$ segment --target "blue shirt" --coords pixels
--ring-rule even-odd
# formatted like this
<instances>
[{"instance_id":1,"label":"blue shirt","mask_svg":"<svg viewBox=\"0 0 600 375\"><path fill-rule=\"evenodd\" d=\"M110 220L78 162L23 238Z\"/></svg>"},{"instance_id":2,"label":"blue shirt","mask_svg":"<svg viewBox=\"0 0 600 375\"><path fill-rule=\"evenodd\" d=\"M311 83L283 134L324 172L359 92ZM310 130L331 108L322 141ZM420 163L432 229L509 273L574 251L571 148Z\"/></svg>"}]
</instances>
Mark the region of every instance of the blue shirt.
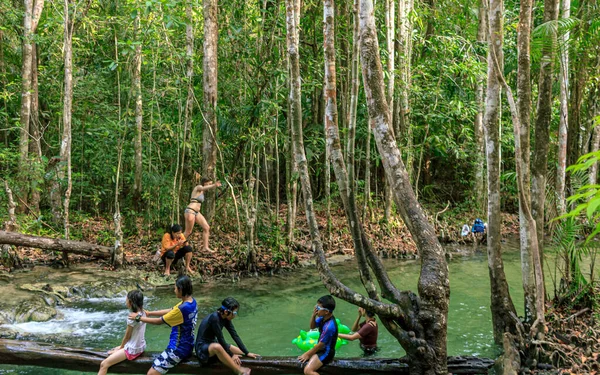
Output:
<instances>
[{"instance_id":1,"label":"blue shirt","mask_svg":"<svg viewBox=\"0 0 600 375\"><path fill-rule=\"evenodd\" d=\"M319 357L322 361L324 359L329 355L335 353L335 347L337 342L338 334L338 329L335 317L332 315L330 319L326 321L321 321L317 323L320 335L319 338L319 342L324 344L324 349L319 352Z\"/></svg>"},{"instance_id":2,"label":"blue shirt","mask_svg":"<svg viewBox=\"0 0 600 375\"><path fill-rule=\"evenodd\" d=\"M192 354L194 343L194 331L197 319L197 304L194 298L191 302L181 302L172 308L173 309L162 317L163 321L172 328L169 345L168 344L167 349L172 349L181 358L187 358Z\"/></svg>"}]
</instances>

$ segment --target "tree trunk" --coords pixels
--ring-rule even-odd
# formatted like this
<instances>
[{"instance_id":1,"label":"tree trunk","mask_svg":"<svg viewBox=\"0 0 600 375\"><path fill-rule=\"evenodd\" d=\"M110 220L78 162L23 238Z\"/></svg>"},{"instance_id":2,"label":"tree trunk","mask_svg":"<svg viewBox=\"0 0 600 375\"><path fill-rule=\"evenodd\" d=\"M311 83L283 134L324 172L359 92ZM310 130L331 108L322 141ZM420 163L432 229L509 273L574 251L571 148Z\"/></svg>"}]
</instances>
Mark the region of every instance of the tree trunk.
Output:
<instances>
[{"instance_id":1,"label":"tree trunk","mask_svg":"<svg viewBox=\"0 0 600 375\"><path fill-rule=\"evenodd\" d=\"M386 44L388 56L387 61L387 74L388 78L387 87L387 94L386 98L388 106L390 110L390 119L392 126L392 134L395 135L393 127L394 89L394 70L395 68L394 59L395 11L395 0L385 0L385 13L386 35ZM388 181L386 180L384 194L385 202L384 217L385 223L391 223L392 205L392 189Z\"/></svg>"},{"instance_id":2,"label":"tree trunk","mask_svg":"<svg viewBox=\"0 0 600 375\"><path fill-rule=\"evenodd\" d=\"M33 42L32 51L32 77L31 100L30 133L31 138L29 145L29 151L33 160L33 168L30 169L30 181L31 196L30 207L37 216L40 212L40 193L41 189L40 184L43 180L43 174L41 170L42 163L41 134L41 130L39 118L39 97L38 74L38 59L37 46ZM40 3L44 1L39 1L36 6Z\"/></svg>"},{"instance_id":3,"label":"tree trunk","mask_svg":"<svg viewBox=\"0 0 600 375\"><path fill-rule=\"evenodd\" d=\"M325 113L324 120L325 128L326 146L331 159L347 220L348 226L351 232L361 280L370 298L379 300L378 292L372 279L367 263L365 249L372 255L371 245L364 232L361 220L359 219L354 192L349 181L343 156L339 133L337 108L336 91L335 35L334 31L335 19L333 0L324 0L324 50L325 70L324 74L325 80L324 88L325 98Z\"/></svg>"},{"instance_id":4,"label":"tree trunk","mask_svg":"<svg viewBox=\"0 0 600 375\"><path fill-rule=\"evenodd\" d=\"M524 184L522 195L526 201L519 200L520 243L521 255L522 280L524 292L525 314L525 321L531 323L536 315L535 302L535 286L533 271L533 262L531 248L532 237L535 233L530 233L523 210L523 205L531 203L530 166L530 127L531 105L531 50L530 46L531 40L533 0L522 0L520 4L520 12L517 42L518 58L517 87L517 103L519 118L521 139L520 137L521 153L515 155L520 161L521 166L522 180Z\"/></svg>"},{"instance_id":5,"label":"tree trunk","mask_svg":"<svg viewBox=\"0 0 600 375\"><path fill-rule=\"evenodd\" d=\"M60 180L66 179L66 189L64 193L63 208L63 213L64 231L65 239L69 239L70 235L69 212L70 200L72 189L71 145L72 137L72 109L73 91L72 42L75 14L70 14L71 11L70 6L73 0L64 0L64 89L63 112L63 132L60 150L60 154L61 166L59 167L60 175ZM67 261L66 254L68 253L63 253L63 259Z\"/></svg>"},{"instance_id":6,"label":"tree trunk","mask_svg":"<svg viewBox=\"0 0 600 375\"><path fill-rule=\"evenodd\" d=\"M554 77L554 45L556 45L556 32L551 32L552 46L544 46L541 64L538 91L537 114L535 125L535 145L532 168L531 205L532 214L536 221L537 237L540 261L543 266L544 244L545 204L546 193L548 156L550 139L550 126L552 111L552 88ZM559 0L545 0L544 11L544 22L555 22L558 18Z\"/></svg>"},{"instance_id":7,"label":"tree trunk","mask_svg":"<svg viewBox=\"0 0 600 375\"><path fill-rule=\"evenodd\" d=\"M190 147L189 144L193 114L194 92L193 80L194 76L194 30L193 9L193 5L191 1L186 1L185 9L186 15L186 74L187 94L184 115L184 134L181 149L181 158L178 190L176 199L177 205L175 206L179 207L179 198L180 198L183 185L183 179L186 169L185 167L187 152Z\"/></svg>"},{"instance_id":8,"label":"tree trunk","mask_svg":"<svg viewBox=\"0 0 600 375\"><path fill-rule=\"evenodd\" d=\"M398 98L399 108L398 107L397 136L404 140L406 147L406 167L408 172L409 178L412 178L413 170L413 161L412 138L413 132L409 117L410 107L411 71L412 49L412 23L410 15L414 6L414 0L400 0L398 8L398 19L397 38L399 42L398 59L399 81Z\"/></svg>"},{"instance_id":9,"label":"tree trunk","mask_svg":"<svg viewBox=\"0 0 600 375\"><path fill-rule=\"evenodd\" d=\"M32 56L34 31L32 26L33 20L33 14L34 0L24 0L24 10L23 35L22 58L22 72L20 122L21 126L20 137L20 164L22 169L28 165L28 157L31 107L31 90ZM23 194L24 201L27 201L27 194Z\"/></svg>"},{"instance_id":10,"label":"tree trunk","mask_svg":"<svg viewBox=\"0 0 600 375\"><path fill-rule=\"evenodd\" d=\"M350 80L351 84L349 106L347 123L348 127L347 153L348 179L350 183L348 187L350 194L356 194L355 171L355 150L357 114L358 94L360 86L359 71L359 42L358 38L359 34L358 6L358 0L354 0L353 9L353 22L351 66L351 73ZM365 194L365 200L370 198Z\"/></svg>"},{"instance_id":11,"label":"tree trunk","mask_svg":"<svg viewBox=\"0 0 600 375\"><path fill-rule=\"evenodd\" d=\"M593 127L592 132L590 152L595 153L599 151L600 147L600 82L596 82L594 86L590 91L590 111L592 118L592 125ZM589 173L589 185L595 185L598 181L598 163L595 163L590 166ZM600 57L598 57L596 69L600 73Z\"/></svg>"},{"instance_id":12,"label":"tree trunk","mask_svg":"<svg viewBox=\"0 0 600 375\"><path fill-rule=\"evenodd\" d=\"M490 278L492 322L495 342L500 346L503 341L504 332L516 333L518 321L515 308L510 295L503 265L501 243L500 178L500 163L499 120L501 86L494 66L497 59L501 71L503 66L503 21L504 7L503 0L489 0L488 17L489 17L488 66L487 86L485 112L483 122L486 146L488 201L488 228L487 241L488 263Z\"/></svg>"},{"instance_id":13,"label":"tree trunk","mask_svg":"<svg viewBox=\"0 0 600 375\"><path fill-rule=\"evenodd\" d=\"M438 241L433 227L429 222L416 199L391 130L390 111L385 98L383 72L379 55L377 36L373 11L373 4L371 0L360 0L360 26L361 60L364 83L372 129L387 177L393 191L396 205L416 244L422 259L421 277L418 284L420 303L419 322L422 326L422 331L414 332L421 343L417 346L412 340L400 341L407 352L412 367L411 372L447 374L446 353L446 338L449 292L448 270L445 258L445 252Z\"/></svg>"},{"instance_id":14,"label":"tree trunk","mask_svg":"<svg viewBox=\"0 0 600 375\"><path fill-rule=\"evenodd\" d=\"M484 105L484 90L485 84L483 76L480 80L479 78L476 85L476 94L477 112L474 123L474 134L476 145L475 166L475 180L473 196L475 199L475 205L478 211L485 212L487 197L485 186L484 168L485 164L485 144L483 127ZM477 38L478 44L482 45L487 42L488 27L487 10L485 3L486 0L481 0L478 13L479 17L478 23ZM479 56L480 60L484 60L485 56Z\"/></svg>"},{"instance_id":15,"label":"tree trunk","mask_svg":"<svg viewBox=\"0 0 600 375\"><path fill-rule=\"evenodd\" d=\"M216 178L215 174L216 170L217 152L217 110L218 78L217 52L218 34L218 22L217 18L218 6L218 0L203 0L204 24L204 51L203 76L204 98L204 115L205 121L203 133L203 175L208 178L214 181ZM209 190L205 192L206 200L203 205L204 215L207 221L211 222L214 215L216 203L216 190Z\"/></svg>"},{"instance_id":16,"label":"tree trunk","mask_svg":"<svg viewBox=\"0 0 600 375\"><path fill-rule=\"evenodd\" d=\"M30 365L71 370L75 371L96 372L100 366L101 361L107 357L107 353L29 341L0 339L0 364ZM400 360L380 358L374 359L354 358L349 360L344 359L334 360L318 372L325 374L343 374L356 375L368 373L373 374L409 374L409 366ZM243 359L244 365L259 373L271 375L286 374L298 372L299 366L296 357L263 357L259 359ZM486 374L493 364L492 360L473 357L448 357L448 370L455 374ZM154 358L160 353L146 352L134 361L125 361L110 367L110 373L144 374L152 365ZM220 364L201 367L195 359L180 362L174 371L181 374L230 374L231 370Z\"/></svg>"},{"instance_id":17,"label":"tree trunk","mask_svg":"<svg viewBox=\"0 0 600 375\"><path fill-rule=\"evenodd\" d=\"M8 268L22 268L22 262L17 251L14 250L11 245L3 244L0 248L0 264ZM4 231L11 232L18 228L16 218L16 204L15 204L12 192L6 180L4 180L5 194L6 192L8 207L8 220L4 224Z\"/></svg>"},{"instance_id":18,"label":"tree trunk","mask_svg":"<svg viewBox=\"0 0 600 375\"><path fill-rule=\"evenodd\" d=\"M569 45L570 33L566 32L561 38L561 44L560 69L560 115L558 137L558 148L557 157L558 161L556 186L557 204L557 210L559 216L566 212L565 187L567 148L567 130L569 122L568 109L569 83ZM562 18L566 19L570 18L570 0L562 0Z\"/></svg>"},{"instance_id":19,"label":"tree trunk","mask_svg":"<svg viewBox=\"0 0 600 375\"><path fill-rule=\"evenodd\" d=\"M42 249L42 250L59 251L69 253L93 256L101 258L110 258L114 250L109 247L93 244L81 241L66 240L27 235L14 232L0 231L0 244L5 244Z\"/></svg>"},{"instance_id":20,"label":"tree trunk","mask_svg":"<svg viewBox=\"0 0 600 375\"><path fill-rule=\"evenodd\" d=\"M142 52L142 44L140 20L140 16L141 10L138 6L136 0L136 16L134 22L134 31L136 43L135 48L135 52L133 62L133 70L132 79L133 91L135 99L135 117L136 129L134 145L135 163L133 193L133 198L136 207L141 208L143 166L142 161L142 155L143 113L143 106L141 82Z\"/></svg>"}]
</instances>

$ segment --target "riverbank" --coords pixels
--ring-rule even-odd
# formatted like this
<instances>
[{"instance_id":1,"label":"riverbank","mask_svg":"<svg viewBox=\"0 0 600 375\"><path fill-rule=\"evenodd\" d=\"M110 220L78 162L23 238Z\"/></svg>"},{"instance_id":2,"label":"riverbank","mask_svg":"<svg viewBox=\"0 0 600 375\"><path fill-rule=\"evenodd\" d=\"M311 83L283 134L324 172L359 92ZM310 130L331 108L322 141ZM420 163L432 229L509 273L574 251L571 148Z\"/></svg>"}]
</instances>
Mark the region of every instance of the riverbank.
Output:
<instances>
[{"instance_id":1,"label":"riverbank","mask_svg":"<svg viewBox=\"0 0 600 375\"><path fill-rule=\"evenodd\" d=\"M214 278L225 277L241 278L248 275L271 274L303 266L311 262L312 256L309 234L304 213L298 211L292 246L287 246L284 239L285 229L276 223L262 222L254 244L255 262L248 263L248 249L244 239L237 238L240 234L230 220L217 217L211 228L211 247L215 253L203 253L198 249L201 242L201 232L197 227L190 237L194 251L192 266L197 272L197 276L204 281ZM364 223L365 230L375 252L383 259L413 259L417 257L416 247L407 228L401 220L396 218L390 223L383 223L381 212L375 211ZM150 228L139 220L135 229L127 231L134 234L126 237L123 244L126 267L144 271L150 278L160 273L160 266L151 260L158 248L164 230ZM324 249L328 257L345 259L353 257L353 243L343 211L339 209L332 209L329 223L325 212L318 210L317 217L323 241ZM464 212L450 213L442 210L430 216L442 243L457 245L457 253L462 254L471 252L466 245L470 244L470 238L460 237L461 226L472 222L473 218ZM114 245L113 222L105 218L85 217L72 223L71 238L110 247ZM60 253L20 247L17 251L25 267L49 266L59 268L67 266L61 260ZM70 266L88 264L103 270L112 270L109 260L93 259L86 256L70 255ZM502 236L511 237L518 233L518 216L511 214L503 214ZM39 229L35 232L29 225L26 230L29 234L56 237L60 237L59 233L52 233ZM13 271L0 265L0 271ZM281 218L285 213L284 207L280 213Z\"/></svg>"}]
</instances>

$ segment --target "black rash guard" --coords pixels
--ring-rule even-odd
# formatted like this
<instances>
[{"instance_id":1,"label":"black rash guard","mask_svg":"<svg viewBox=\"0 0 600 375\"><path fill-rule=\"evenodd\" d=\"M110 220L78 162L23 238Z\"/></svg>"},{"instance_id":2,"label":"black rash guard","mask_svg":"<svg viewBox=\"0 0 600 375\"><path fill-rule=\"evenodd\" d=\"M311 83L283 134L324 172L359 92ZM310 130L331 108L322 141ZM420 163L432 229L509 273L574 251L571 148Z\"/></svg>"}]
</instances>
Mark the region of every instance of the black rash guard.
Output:
<instances>
[{"instance_id":1,"label":"black rash guard","mask_svg":"<svg viewBox=\"0 0 600 375\"><path fill-rule=\"evenodd\" d=\"M196 351L198 354L198 349L204 344L208 344L218 342L226 351L231 356L233 355L230 349L230 345L224 339L222 329L226 328L230 335L244 355L247 355L249 352L238 335L231 321L227 319L221 318L218 312L214 312L203 319L197 332L196 341Z\"/></svg>"}]
</instances>

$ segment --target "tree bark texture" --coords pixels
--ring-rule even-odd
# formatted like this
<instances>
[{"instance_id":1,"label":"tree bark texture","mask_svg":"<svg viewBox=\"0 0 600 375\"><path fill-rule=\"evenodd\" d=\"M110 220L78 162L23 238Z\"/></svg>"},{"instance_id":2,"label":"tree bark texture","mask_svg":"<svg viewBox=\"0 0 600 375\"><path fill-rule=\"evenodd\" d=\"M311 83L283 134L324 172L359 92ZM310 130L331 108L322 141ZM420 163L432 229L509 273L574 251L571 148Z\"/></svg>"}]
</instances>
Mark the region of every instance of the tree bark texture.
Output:
<instances>
[{"instance_id":1,"label":"tree bark texture","mask_svg":"<svg viewBox=\"0 0 600 375\"><path fill-rule=\"evenodd\" d=\"M401 336L399 340L407 352L415 373L447 373L446 358L446 338L449 291L448 270L444 251L438 241L433 227L428 221L415 196L410 184L409 177L403 163L391 129L390 113L385 94L382 65L380 60L376 29L373 11L373 4L371 0L360 0L360 27L361 61L367 103L373 134L381 156L387 179L392 187L395 203L415 242L422 260L421 275L418 284L420 307L418 318L422 330L415 332L416 337L404 341Z\"/></svg>"},{"instance_id":2,"label":"tree bark texture","mask_svg":"<svg viewBox=\"0 0 600 375\"><path fill-rule=\"evenodd\" d=\"M518 61L517 84L517 106L519 115L521 152L514 157L520 159L523 190L522 195L526 201L519 199L520 245L521 257L522 279L524 292L525 320L531 323L535 313L535 294L533 268L533 262L531 248L532 236L536 234L529 231L523 211L523 205L531 203L530 142L531 92L531 46L532 16L533 0L521 0L520 5L520 10L517 43Z\"/></svg>"},{"instance_id":3,"label":"tree bark texture","mask_svg":"<svg viewBox=\"0 0 600 375\"><path fill-rule=\"evenodd\" d=\"M73 85L72 42L75 12L70 5L73 0L64 0L64 88L63 111L63 132L60 150L59 180L66 180L62 211L65 239L69 240L69 212L70 200L72 189L71 145L72 137L72 113Z\"/></svg>"},{"instance_id":4,"label":"tree bark texture","mask_svg":"<svg viewBox=\"0 0 600 375\"><path fill-rule=\"evenodd\" d=\"M60 251L69 253L93 256L101 258L110 258L113 251L110 247L102 246L80 241L66 240L27 235L14 232L0 231L0 243L4 244L42 249L43 250Z\"/></svg>"},{"instance_id":5,"label":"tree bark texture","mask_svg":"<svg viewBox=\"0 0 600 375\"><path fill-rule=\"evenodd\" d=\"M139 208L142 195L142 176L143 172L142 155L142 149L143 145L142 141L143 129L143 105L141 81L142 53L142 44L140 20L140 14L141 10L136 4L136 16L134 22L134 33L136 42L133 63L133 72L132 77L133 93L135 100L135 117L136 129L134 145L135 162L134 181L133 189L134 199Z\"/></svg>"},{"instance_id":6,"label":"tree bark texture","mask_svg":"<svg viewBox=\"0 0 600 375\"><path fill-rule=\"evenodd\" d=\"M203 176L215 181L216 177L217 147L217 110L218 78L217 52L218 34L218 22L217 18L218 6L218 0L203 0L204 24L204 46L203 77L204 99L204 114L203 143ZM204 215L207 221L211 222L214 214L216 204L215 200L216 196L216 190L208 190L205 192L206 200L202 206L205 211Z\"/></svg>"},{"instance_id":7,"label":"tree bark texture","mask_svg":"<svg viewBox=\"0 0 600 375\"><path fill-rule=\"evenodd\" d=\"M29 365L72 370L76 371L93 372L98 371L101 361L107 357L106 353L89 350L54 345L36 342L0 339L0 364ZM409 366L401 360L379 358L375 359L353 358L351 359L336 359L318 372L325 374L343 374L356 375L368 373L373 374L409 374ZM263 357L259 359L242 359L244 365L261 374L281 374L298 373L303 370L295 357ZM486 374L493 364L493 360L484 358L480 359L475 357L448 357L448 370L455 374ZM145 373L151 366L154 359L159 353L146 352L134 361L125 361L110 367L110 373L123 373L136 374ZM184 374L230 374L231 370L220 364L205 366L198 363L195 359L183 361L174 369L175 373Z\"/></svg>"},{"instance_id":8,"label":"tree bark texture","mask_svg":"<svg viewBox=\"0 0 600 375\"><path fill-rule=\"evenodd\" d=\"M397 38L399 43L398 56L399 85L398 90L398 119L395 121L397 130L396 134L399 139L404 139L407 154L406 159L406 166L408 173L410 179L412 175L413 170L412 129L409 116L410 112L410 102L411 74L412 46L412 21L410 16L414 7L414 0L399 0L398 7L398 17Z\"/></svg>"},{"instance_id":9,"label":"tree bark texture","mask_svg":"<svg viewBox=\"0 0 600 375\"><path fill-rule=\"evenodd\" d=\"M489 0L488 15L489 22L488 59L488 69L485 112L483 122L486 146L488 200L487 216L488 226L487 242L488 264L490 278L492 322L495 342L500 346L503 341L503 336L505 332L517 333L517 314L510 295L503 265L501 243L500 178L500 163L499 120L501 86L494 66L497 60L502 69L503 63L503 19L504 7L503 0Z\"/></svg>"},{"instance_id":10,"label":"tree bark texture","mask_svg":"<svg viewBox=\"0 0 600 375\"><path fill-rule=\"evenodd\" d=\"M552 45L544 47L542 55L538 88L537 115L535 122L535 145L533 157L532 171L531 198L531 210L536 223L538 247L540 262L543 266L544 252L544 234L547 173L548 156L550 139L550 127L552 112L552 89L554 77L554 62L555 56L554 47L557 37L554 31L551 34ZM560 0L545 0L544 11L544 22L555 22L558 18Z\"/></svg>"},{"instance_id":11,"label":"tree bark texture","mask_svg":"<svg viewBox=\"0 0 600 375\"><path fill-rule=\"evenodd\" d=\"M326 146L331 160L348 224L352 237L361 280L370 298L379 300L379 296L367 264L365 249L372 255L371 245L364 232L361 220L359 219L354 192L350 185L342 151L339 133L336 92L335 26L335 18L333 0L324 0L324 50L325 70L324 74L325 80L325 113L324 122L325 126Z\"/></svg>"},{"instance_id":12,"label":"tree bark texture","mask_svg":"<svg viewBox=\"0 0 600 375\"><path fill-rule=\"evenodd\" d=\"M558 161L556 186L557 212L559 216L566 212L565 185L566 173L567 145L567 132L569 121L568 122L569 72L569 45L570 33L566 32L561 38L561 42L562 48L560 52L560 115L558 137L558 142L557 161ZM564 20L570 18L570 6L571 0L562 0L561 11L561 16Z\"/></svg>"},{"instance_id":13,"label":"tree bark texture","mask_svg":"<svg viewBox=\"0 0 600 375\"><path fill-rule=\"evenodd\" d=\"M355 194L355 174L354 170L355 160L356 129L358 94L360 86L359 71L359 42L358 38L359 34L358 5L358 0L354 0L353 9L352 51L351 60L351 74L350 78L351 84L349 106L347 124L348 124L347 157L349 187L348 187L350 194ZM366 195L364 199L370 199Z\"/></svg>"},{"instance_id":14,"label":"tree bark texture","mask_svg":"<svg viewBox=\"0 0 600 375\"><path fill-rule=\"evenodd\" d=\"M394 71L395 67L394 60L394 47L395 43L394 39L395 33L395 0L385 0L385 16L387 57L387 75L388 77L386 99L390 112L390 120L392 125L391 130L393 135L396 136L393 127L394 79ZM385 223L391 223L392 207L392 189L389 181L386 181L384 191L384 199L385 203L384 212L384 217Z\"/></svg>"},{"instance_id":15,"label":"tree bark texture","mask_svg":"<svg viewBox=\"0 0 600 375\"><path fill-rule=\"evenodd\" d=\"M32 27L33 19L33 12L34 0L24 0L23 40L22 51L22 73L21 98L20 121L21 125L20 138L20 162L22 167L27 166L28 152L29 132L31 109L31 88L32 58L33 40L34 32Z\"/></svg>"},{"instance_id":16,"label":"tree bark texture","mask_svg":"<svg viewBox=\"0 0 600 375\"><path fill-rule=\"evenodd\" d=\"M476 207L484 213L486 204L487 196L485 186L484 168L485 162L485 143L483 126L484 106L484 91L485 85L484 76L477 80L476 89L476 101L478 108L474 123L474 135L476 144L475 167L475 179L473 196L475 197ZM478 44L482 45L487 41L488 27L487 10L484 2L487 0L481 0L478 13L479 17L478 21L477 40ZM481 61L485 59L485 56L480 56Z\"/></svg>"}]
</instances>

